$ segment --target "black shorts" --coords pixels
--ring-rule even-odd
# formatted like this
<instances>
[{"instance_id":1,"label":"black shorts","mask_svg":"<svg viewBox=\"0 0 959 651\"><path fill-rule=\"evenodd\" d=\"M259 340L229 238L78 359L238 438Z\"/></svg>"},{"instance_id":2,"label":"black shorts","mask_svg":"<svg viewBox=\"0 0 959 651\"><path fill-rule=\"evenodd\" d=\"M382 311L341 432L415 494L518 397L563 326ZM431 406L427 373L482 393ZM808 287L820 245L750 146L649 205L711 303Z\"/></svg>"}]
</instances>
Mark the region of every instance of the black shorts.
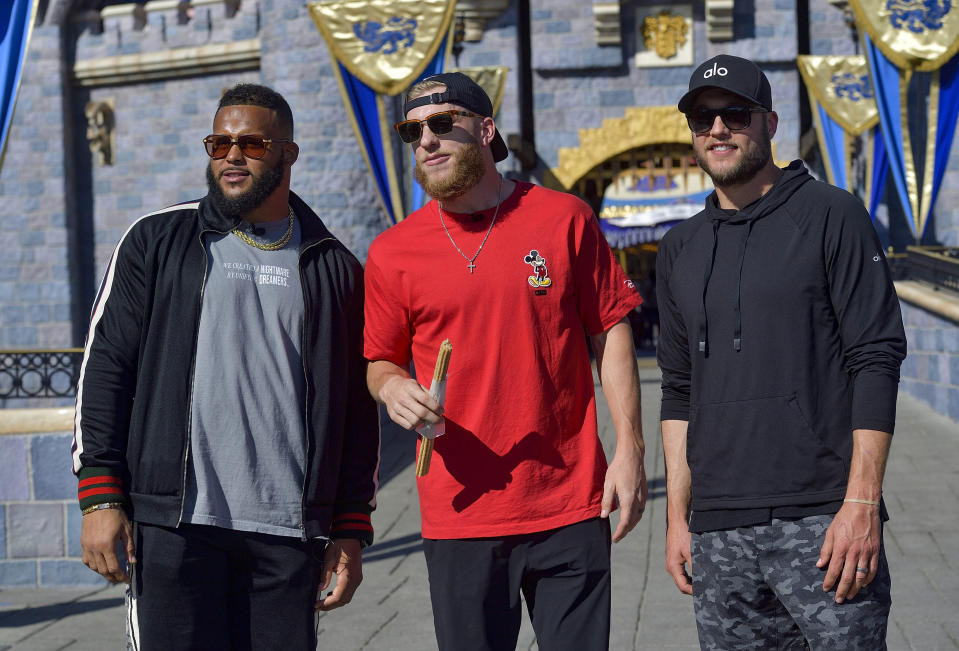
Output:
<instances>
[{"instance_id":1,"label":"black shorts","mask_svg":"<svg viewBox=\"0 0 959 651\"><path fill-rule=\"evenodd\" d=\"M515 648L521 623L520 594L525 599L539 648L550 651L567 649L596 651L608 648L610 620L610 530L608 520L596 518L549 531L491 539L487 538L442 540L424 539L424 548L429 578L435 630L439 651L511 651Z\"/></svg>"},{"instance_id":2,"label":"black shorts","mask_svg":"<svg viewBox=\"0 0 959 651\"><path fill-rule=\"evenodd\" d=\"M136 563L132 568L128 602L128 638L135 651L204 649L312 651L316 648L314 602L321 571L325 540L303 541L297 538L237 531L210 526L184 524L174 529L137 523L135 527Z\"/></svg>"}]
</instances>

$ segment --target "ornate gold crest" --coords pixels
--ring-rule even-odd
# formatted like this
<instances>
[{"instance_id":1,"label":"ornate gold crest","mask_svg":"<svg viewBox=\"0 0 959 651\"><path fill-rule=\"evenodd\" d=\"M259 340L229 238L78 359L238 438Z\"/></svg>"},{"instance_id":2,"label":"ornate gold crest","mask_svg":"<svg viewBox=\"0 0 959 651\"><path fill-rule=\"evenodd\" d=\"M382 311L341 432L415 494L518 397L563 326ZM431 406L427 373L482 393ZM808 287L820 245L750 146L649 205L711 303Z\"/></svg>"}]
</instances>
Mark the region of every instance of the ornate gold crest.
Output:
<instances>
[{"instance_id":1,"label":"ornate gold crest","mask_svg":"<svg viewBox=\"0 0 959 651\"><path fill-rule=\"evenodd\" d=\"M644 21L642 32L645 47L649 50L655 51L658 56L664 59L670 58L676 55L678 50L687 41L688 26L683 16L674 14L666 9L653 16L647 16Z\"/></svg>"},{"instance_id":2,"label":"ornate gold crest","mask_svg":"<svg viewBox=\"0 0 959 651\"><path fill-rule=\"evenodd\" d=\"M333 55L352 74L377 93L394 95L406 89L424 70L438 50L451 25L455 3L449 0L335 0L331 2L310 2L308 6L312 17Z\"/></svg>"}]
</instances>

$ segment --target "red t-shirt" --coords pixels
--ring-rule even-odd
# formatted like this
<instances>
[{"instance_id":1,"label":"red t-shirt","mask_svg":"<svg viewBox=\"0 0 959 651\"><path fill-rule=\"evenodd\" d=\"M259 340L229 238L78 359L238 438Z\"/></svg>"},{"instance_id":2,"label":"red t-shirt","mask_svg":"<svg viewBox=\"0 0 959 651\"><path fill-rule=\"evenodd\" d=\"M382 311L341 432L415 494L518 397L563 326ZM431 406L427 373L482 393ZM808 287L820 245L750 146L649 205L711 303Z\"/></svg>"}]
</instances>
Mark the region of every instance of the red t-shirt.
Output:
<instances>
[{"instance_id":1,"label":"red t-shirt","mask_svg":"<svg viewBox=\"0 0 959 651\"><path fill-rule=\"evenodd\" d=\"M418 481L423 537L440 539L502 536L543 531L598 516L607 461L597 434L594 390L585 334L603 333L641 303L641 298L614 258L589 207L576 197L522 182L504 202L471 275L465 258L454 248L442 226L434 200L376 238L370 248L366 267L365 356L370 360L387 360L405 368L412 359L419 382L429 388L439 346L445 338L452 343L445 402L446 434L436 439L430 472ZM451 236L466 255L473 256L486 234L494 209L489 209L476 221L469 216L443 213Z\"/></svg>"}]
</instances>

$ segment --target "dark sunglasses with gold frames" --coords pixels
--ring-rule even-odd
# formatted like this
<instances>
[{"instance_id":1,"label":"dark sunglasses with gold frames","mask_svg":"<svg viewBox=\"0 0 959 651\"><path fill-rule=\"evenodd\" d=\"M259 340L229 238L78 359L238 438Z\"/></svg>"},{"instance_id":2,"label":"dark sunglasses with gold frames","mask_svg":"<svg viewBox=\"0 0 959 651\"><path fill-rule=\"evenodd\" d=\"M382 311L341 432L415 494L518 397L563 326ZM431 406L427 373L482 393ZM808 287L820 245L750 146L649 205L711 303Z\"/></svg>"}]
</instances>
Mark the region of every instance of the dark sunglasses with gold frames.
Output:
<instances>
[{"instance_id":1,"label":"dark sunglasses with gold frames","mask_svg":"<svg viewBox=\"0 0 959 651\"><path fill-rule=\"evenodd\" d=\"M234 144L238 146L242 154L246 157L254 159L262 159L267 153L273 143L290 143L292 139L269 139L258 135L246 134L234 138L230 136L221 134L211 134L202 139L207 153L212 159L222 159L227 155Z\"/></svg>"},{"instance_id":2,"label":"dark sunglasses with gold frames","mask_svg":"<svg viewBox=\"0 0 959 651\"><path fill-rule=\"evenodd\" d=\"M421 120L407 120L396 123L394 127L403 142L409 144L418 142L422 136L422 126L425 122L434 135L444 135L451 132L454 124L455 116L476 117L484 117L474 113L462 110L446 110L432 114Z\"/></svg>"}]
</instances>

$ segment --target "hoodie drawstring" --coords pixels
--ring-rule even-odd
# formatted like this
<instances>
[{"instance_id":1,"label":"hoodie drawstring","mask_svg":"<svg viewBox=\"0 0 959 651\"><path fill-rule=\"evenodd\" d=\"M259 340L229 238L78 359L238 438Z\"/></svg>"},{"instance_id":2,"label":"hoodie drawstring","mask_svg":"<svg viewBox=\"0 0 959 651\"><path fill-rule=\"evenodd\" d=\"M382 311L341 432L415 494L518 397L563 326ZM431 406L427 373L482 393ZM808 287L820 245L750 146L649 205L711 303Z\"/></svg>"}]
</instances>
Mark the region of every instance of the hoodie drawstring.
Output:
<instances>
[{"instance_id":1,"label":"hoodie drawstring","mask_svg":"<svg viewBox=\"0 0 959 651\"><path fill-rule=\"evenodd\" d=\"M742 241L740 251L738 269L736 296L736 300L734 308L736 317L736 323L733 341L733 347L736 352L741 351L741 331L742 327L741 308L741 294L742 272L747 242L754 222L750 220L746 222L744 235Z\"/></svg>"},{"instance_id":2,"label":"hoodie drawstring","mask_svg":"<svg viewBox=\"0 0 959 651\"><path fill-rule=\"evenodd\" d=\"M708 357L708 319L706 305L706 295L714 264L718 238L719 221L713 221L713 240L704 277L700 319L698 347L700 352ZM745 223L745 229L740 247L738 265L735 303L734 307L736 322L733 341L733 347L736 352L741 351L742 345L741 291L742 273L747 243L754 222L750 220Z\"/></svg>"},{"instance_id":3,"label":"hoodie drawstring","mask_svg":"<svg viewBox=\"0 0 959 651\"><path fill-rule=\"evenodd\" d=\"M718 239L718 235L719 221L713 221L713 239L709 257L704 277L702 297L702 305L701 309L698 346L701 353L708 356L707 342L708 338L707 312L706 309L706 294L714 263Z\"/></svg>"}]
</instances>

